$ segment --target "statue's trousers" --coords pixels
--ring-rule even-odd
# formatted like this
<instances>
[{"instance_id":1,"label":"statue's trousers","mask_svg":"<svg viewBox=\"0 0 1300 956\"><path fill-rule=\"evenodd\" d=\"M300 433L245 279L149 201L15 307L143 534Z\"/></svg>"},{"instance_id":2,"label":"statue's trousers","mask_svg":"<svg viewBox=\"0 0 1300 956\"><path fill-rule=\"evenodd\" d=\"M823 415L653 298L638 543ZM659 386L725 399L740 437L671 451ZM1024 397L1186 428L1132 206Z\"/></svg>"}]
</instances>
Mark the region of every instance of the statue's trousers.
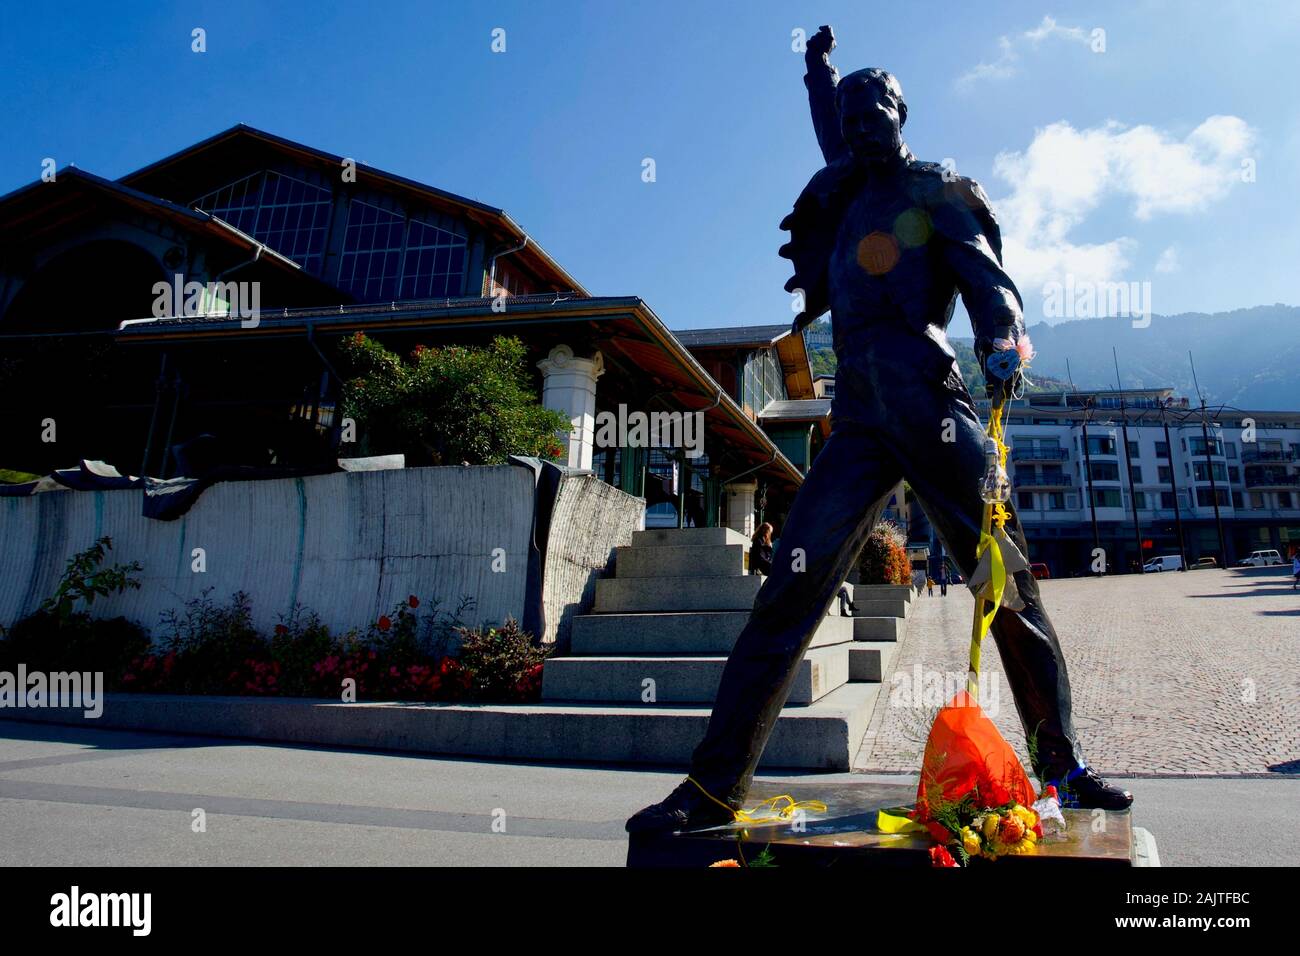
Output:
<instances>
[{"instance_id":1,"label":"statue's trousers","mask_svg":"<svg viewBox=\"0 0 1300 956\"><path fill-rule=\"evenodd\" d=\"M915 333L883 332L840 356L832 434L811 467L782 528L771 571L758 593L751 616L726 663L707 731L692 757L692 776L719 800L744 801L756 766L789 693L803 655L900 478L905 478L967 581L973 572L983 509L978 487L984 467L984 432L955 362L941 351L919 346ZM1085 764L1072 722L1069 680L1059 641L1041 604L1037 581L1023 570L1014 577L1025 606L1021 611L1000 608L991 629L1025 732L1036 740L1036 769L1054 780ZM1024 555L1028 553L1021 524L1010 506L1009 534Z\"/></svg>"}]
</instances>

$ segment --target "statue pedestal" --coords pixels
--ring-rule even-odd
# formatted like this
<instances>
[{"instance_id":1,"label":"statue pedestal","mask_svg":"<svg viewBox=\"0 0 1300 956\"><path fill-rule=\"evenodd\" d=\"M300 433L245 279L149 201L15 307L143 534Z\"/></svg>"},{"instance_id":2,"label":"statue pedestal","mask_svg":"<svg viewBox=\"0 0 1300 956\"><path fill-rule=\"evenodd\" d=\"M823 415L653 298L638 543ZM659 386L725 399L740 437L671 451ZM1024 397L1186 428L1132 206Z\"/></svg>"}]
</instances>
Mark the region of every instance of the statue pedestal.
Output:
<instances>
[{"instance_id":1,"label":"statue pedestal","mask_svg":"<svg viewBox=\"0 0 1300 956\"><path fill-rule=\"evenodd\" d=\"M880 833L875 826L878 809L912 804L916 786L877 783L785 784L778 780L755 780L746 803L747 809L779 794L789 794L796 801L819 800L828 806L825 812L805 811L801 833L788 822L744 825L736 824L660 836L630 835L627 862L628 867L705 867L723 859L752 861L767 847L777 867L929 867L933 841L924 835ZM1032 855L1004 857L996 861L974 860L973 866L1125 868L1140 865L1160 865L1149 833L1131 825L1131 814L1065 809L1069 832L1044 839Z\"/></svg>"}]
</instances>

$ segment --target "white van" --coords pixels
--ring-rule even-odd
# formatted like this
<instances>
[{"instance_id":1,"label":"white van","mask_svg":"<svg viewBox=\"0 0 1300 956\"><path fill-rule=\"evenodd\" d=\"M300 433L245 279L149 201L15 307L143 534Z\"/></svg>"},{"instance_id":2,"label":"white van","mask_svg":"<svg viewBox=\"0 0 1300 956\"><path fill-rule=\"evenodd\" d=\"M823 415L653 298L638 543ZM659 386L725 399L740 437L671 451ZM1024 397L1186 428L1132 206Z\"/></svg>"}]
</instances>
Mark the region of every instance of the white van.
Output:
<instances>
[{"instance_id":1,"label":"white van","mask_svg":"<svg viewBox=\"0 0 1300 956\"><path fill-rule=\"evenodd\" d=\"M1147 573L1154 572L1160 572L1168 570L1181 570L1183 566L1182 556L1178 555L1157 556L1149 561L1143 566L1143 571Z\"/></svg>"},{"instance_id":2,"label":"white van","mask_svg":"<svg viewBox=\"0 0 1300 956\"><path fill-rule=\"evenodd\" d=\"M1284 563L1279 552L1276 549L1255 550L1242 563L1243 566L1253 566L1258 567L1280 565Z\"/></svg>"}]
</instances>

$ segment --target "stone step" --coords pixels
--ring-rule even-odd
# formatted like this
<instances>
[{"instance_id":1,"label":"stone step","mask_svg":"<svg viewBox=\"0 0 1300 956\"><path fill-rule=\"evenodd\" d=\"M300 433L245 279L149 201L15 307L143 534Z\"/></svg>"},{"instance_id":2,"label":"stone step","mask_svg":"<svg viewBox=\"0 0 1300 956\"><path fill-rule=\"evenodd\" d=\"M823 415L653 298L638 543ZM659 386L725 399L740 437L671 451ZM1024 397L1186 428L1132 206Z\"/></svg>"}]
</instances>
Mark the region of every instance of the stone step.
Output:
<instances>
[{"instance_id":1,"label":"stone step","mask_svg":"<svg viewBox=\"0 0 1300 956\"><path fill-rule=\"evenodd\" d=\"M906 632L906 618L892 617L855 617L847 620L852 620L853 638L856 641L900 641Z\"/></svg>"},{"instance_id":2,"label":"stone step","mask_svg":"<svg viewBox=\"0 0 1300 956\"><path fill-rule=\"evenodd\" d=\"M900 599L889 598L875 599L855 598L854 603L857 609L853 617L888 617L905 618L910 612L912 606L910 602Z\"/></svg>"},{"instance_id":3,"label":"stone step","mask_svg":"<svg viewBox=\"0 0 1300 956\"><path fill-rule=\"evenodd\" d=\"M666 545L651 547L621 546L615 549L615 578L642 578L697 576L717 577L746 575L746 548L738 544L720 545Z\"/></svg>"},{"instance_id":4,"label":"stone step","mask_svg":"<svg viewBox=\"0 0 1300 956\"><path fill-rule=\"evenodd\" d=\"M506 760L657 764L686 768L706 729L712 705L568 704L341 703L335 700L131 694L107 694L103 716L94 721L96 727L276 741L311 745L481 757ZM879 684L847 683L812 705L782 709L759 767L850 771L881 689ZM8 719L89 726L81 707L0 710L0 727ZM646 803L662 795L648 795Z\"/></svg>"},{"instance_id":5,"label":"stone step","mask_svg":"<svg viewBox=\"0 0 1300 956\"><path fill-rule=\"evenodd\" d=\"M751 610L763 579L756 574L730 577L696 577L690 576L643 578L605 578L597 580L593 611L597 613L617 613L655 611Z\"/></svg>"},{"instance_id":6,"label":"stone step","mask_svg":"<svg viewBox=\"0 0 1300 956\"><path fill-rule=\"evenodd\" d=\"M908 585L860 585L852 585L850 589L855 604L862 600L868 600L889 599L911 601L916 595L915 589Z\"/></svg>"},{"instance_id":7,"label":"stone step","mask_svg":"<svg viewBox=\"0 0 1300 956\"><path fill-rule=\"evenodd\" d=\"M747 549L751 542L743 533L729 528L675 528L653 529L634 532L632 538L632 547L674 547L739 545Z\"/></svg>"},{"instance_id":8,"label":"stone step","mask_svg":"<svg viewBox=\"0 0 1300 956\"><path fill-rule=\"evenodd\" d=\"M891 641L860 641L851 645L849 650L850 666L850 681L860 681L883 683L892 673L894 661L898 652L898 644Z\"/></svg>"},{"instance_id":9,"label":"stone step","mask_svg":"<svg viewBox=\"0 0 1300 956\"><path fill-rule=\"evenodd\" d=\"M591 655L611 656L641 654L673 655L692 654L729 654L750 616L750 610L736 611L617 613L577 615L572 620L570 654L574 656ZM859 629L864 622L887 621L893 626L898 619L854 619L829 615L820 624L811 641L810 648L859 639L887 639L876 635L880 628L859 638Z\"/></svg>"},{"instance_id":10,"label":"stone step","mask_svg":"<svg viewBox=\"0 0 1300 956\"><path fill-rule=\"evenodd\" d=\"M727 658L723 656L611 656L607 657L562 657L547 659L543 671L542 700L549 703L562 701L635 703L641 701L647 690L646 680L653 680L654 703L708 703L714 700ZM857 646L850 642L809 649L800 663L787 703L791 705L812 704L849 681L850 668L849 650Z\"/></svg>"},{"instance_id":11,"label":"stone step","mask_svg":"<svg viewBox=\"0 0 1300 956\"><path fill-rule=\"evenodd\" d=\"M664 764L687 767L695 747L703 740L712 705L587 704L542 704L511 709L527 713L507 715L501 733L508 739L493 746L494 750L507 743L512 755L526 759ZM878 684L848 682L812 705L783 708L758 766L764 770L781 767L849 771L860 747L882 686Z\"/></svg>"}]
</instances>

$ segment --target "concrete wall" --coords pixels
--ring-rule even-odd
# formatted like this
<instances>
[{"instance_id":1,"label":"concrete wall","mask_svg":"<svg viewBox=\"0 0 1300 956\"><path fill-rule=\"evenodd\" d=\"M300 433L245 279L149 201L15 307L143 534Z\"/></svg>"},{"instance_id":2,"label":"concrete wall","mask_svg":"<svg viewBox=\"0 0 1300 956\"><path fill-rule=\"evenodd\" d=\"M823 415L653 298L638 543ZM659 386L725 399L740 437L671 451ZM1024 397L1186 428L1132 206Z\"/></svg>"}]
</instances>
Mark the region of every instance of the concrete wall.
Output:
<instances>
[{"instance_id":1,"label":"concrete wall","mask_svg":"<svg viewBox=\"0 0 1300 956\"><path fill-rule=\"evenodd\" d=\"M594 601L596 581L613 560L615 547L631 545L633 532L644 527L645 502L610 485L592 475L567 476L561 483L551 518L544 576L545 639L557 641L557 653L568 653L571 620L574 615L589 612Z\"/></svg>"},{"instance_id":2,"label":"concrete wall","mask_svg":"<svg viewBox=\"0 0 1300 956\"><path fill-rule=\"evenodd\" d=\"M213 599L224 602L236 589L249 592L256 624L269 631L297 600L335 629L366 625L411 593L425 602L436 596L452 607L467 593L478 600L472 622L499 623L506 615L522 616L534 506L533 478L528 469L506 465L468 468L451 467L344 473L283 480L218 483L204 492L186 516L166 523L142 517L140 491L56 491L0 501L0 623L7 625L36 609L55 589L68 559L106 533L115 542L108 563L140 561L142 588L94 604L95 616L124 615L155 632L162 611L180 608L210 586ZM191 571L194 548L205 549L206 572ZM493 550L504 549L505 573L492 571Z\"/></svg>"}]
</instances>

